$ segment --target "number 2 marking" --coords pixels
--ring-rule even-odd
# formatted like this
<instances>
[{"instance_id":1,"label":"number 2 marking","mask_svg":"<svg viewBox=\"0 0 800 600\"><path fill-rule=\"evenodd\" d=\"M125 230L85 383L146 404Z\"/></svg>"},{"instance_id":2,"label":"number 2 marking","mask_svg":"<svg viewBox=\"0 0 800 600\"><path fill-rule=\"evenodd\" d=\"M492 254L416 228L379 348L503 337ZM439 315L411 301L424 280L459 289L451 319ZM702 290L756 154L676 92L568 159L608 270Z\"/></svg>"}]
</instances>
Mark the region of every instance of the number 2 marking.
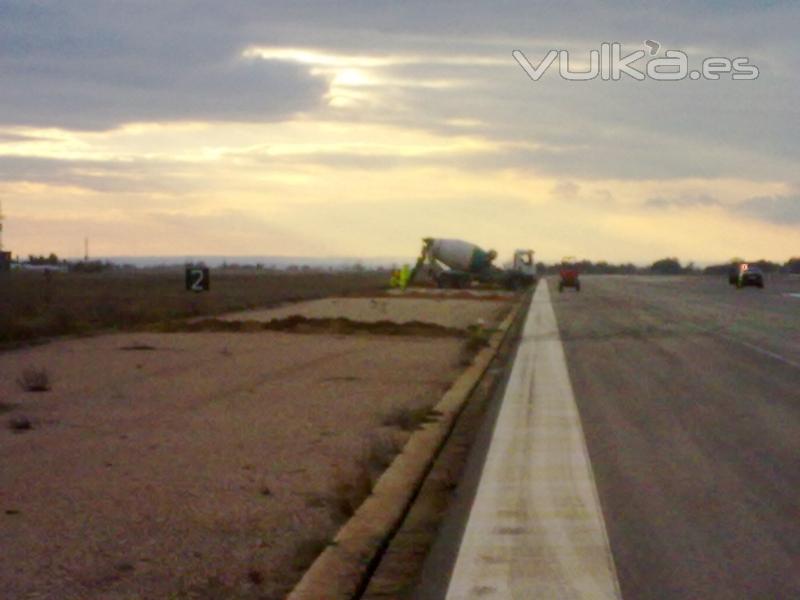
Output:
<instances>
[{"instance_id":1,"label":"number 2 marking","mask_svg":"<svg viewBox=\"0 0 800 600\"><path fill-rule=\"evenodd\" d=\"M204 278L204 272L201 270L192 271L191 276L195 278L191 285L191 290L197 292L202 292L204 289L202 285Z\"/></svg>"}]
</instances>

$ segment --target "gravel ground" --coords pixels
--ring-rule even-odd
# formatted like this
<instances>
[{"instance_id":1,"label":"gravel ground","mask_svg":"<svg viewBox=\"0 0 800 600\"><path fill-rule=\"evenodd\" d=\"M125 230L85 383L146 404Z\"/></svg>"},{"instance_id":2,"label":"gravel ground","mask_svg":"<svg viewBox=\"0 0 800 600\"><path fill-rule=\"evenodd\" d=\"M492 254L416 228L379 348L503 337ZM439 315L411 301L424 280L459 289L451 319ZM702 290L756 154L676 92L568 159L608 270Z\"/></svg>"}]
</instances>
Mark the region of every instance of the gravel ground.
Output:
<instances>
[{"instance_id":1,"label":"gravel ground","mask_svg":"<svg viewBox=\"0 0 800 600\"><path fill-rule=\"evenodd\" d=\"M383 430L381 417L397 406L417 408L434 404L458 374L462 339L404 337L267 334L123 334L71 340L0 354L0 556L0 595L4 598L88 599L159 598L281 598L299 577L321 541L332 537L338 525L328 502L335 483L348 475L376 431ZM45 367L51 380L51 392L22 392L15 379L28 367ZM7 424L24 416L30 420L34 429L14 433ZM467 323L479 313L462 314L462 308L441 307ZM471 302L469 306L492 310L490 304Z\"/></svg>"}]
</instances>

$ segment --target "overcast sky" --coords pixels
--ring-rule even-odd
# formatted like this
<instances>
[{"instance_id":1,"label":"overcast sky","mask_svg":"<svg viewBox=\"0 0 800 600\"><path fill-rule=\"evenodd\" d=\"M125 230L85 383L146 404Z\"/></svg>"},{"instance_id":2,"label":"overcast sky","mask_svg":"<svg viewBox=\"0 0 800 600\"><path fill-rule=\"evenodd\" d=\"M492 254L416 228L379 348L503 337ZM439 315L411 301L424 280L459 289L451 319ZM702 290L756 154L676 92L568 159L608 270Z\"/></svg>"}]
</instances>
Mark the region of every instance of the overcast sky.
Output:
<instances>
[{"instance_id":1,"label":"overcast sky","mask_svg":"<svg viewBox=\"0 0 800 600\"><path fill-rule=\"evenodd\" d=\"M4 245L19 254L56 252L66 256L80 256L87 235L96 255L204 255L413 256L423 236L459 237L499 251L502 260L516 248L533 248L541 260L554 261L566 256L644 263L667 255L703 263L738 257L784 260L800 251L800 87L793 63L799 58L800 3L786 1L574 2L370 0L308 1L0 0L0 198L6 218ZM624 55L644 48L645 39L659 42L658 58L668 50L685 51L694 70L707 57L745 58L760 71L757 80L680 80L568 81L558 76L558 61L536 82L513 60L512 50L521 50L535 67L550 50L569 50L572 69L587 68L590 54L604 42L621 42Z\"/></svg>"}]
</instances>

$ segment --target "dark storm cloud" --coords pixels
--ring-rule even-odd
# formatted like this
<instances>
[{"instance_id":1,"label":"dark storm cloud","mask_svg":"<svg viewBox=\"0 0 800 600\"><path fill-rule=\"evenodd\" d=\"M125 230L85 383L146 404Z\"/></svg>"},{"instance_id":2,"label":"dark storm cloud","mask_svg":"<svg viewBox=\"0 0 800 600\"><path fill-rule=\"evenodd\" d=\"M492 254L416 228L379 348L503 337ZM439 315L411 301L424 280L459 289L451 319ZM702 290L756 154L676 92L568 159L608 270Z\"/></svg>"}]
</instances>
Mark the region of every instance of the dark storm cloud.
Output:
<instances>
[{"instance_id":1,"label":"dark storm cloud","mask_svg":"<svg viewBox=\"0 0 800 600\"><path fill-rule=\"evenodd\" d=\"M36 157L12 156L0 156L0 181L9 183L26 182L58 186L74 187L99 192L140 193L166 191L177 193L190 190L201 184L193 182L197 175L184 165L160 161L140 159L123 161L101 160L66 160Z\"/></svg>"},{"instance_id":2,"label":"dark storm cloud","mask_svg":"<svg viewBox=\"0 0 800 600\"><path fill-rule=\"evenodd\" d=\"M0 143L15 143L26 142L41 141L45 140L45 138L20 134L4 132L0 132Z\"/></svg>"},{"instance_id":3,"label":"dark storm cloud","mask_svg":"<svg viewBox=\"0 0 800 600\"><path fill-rule=\"evenodd\" d=\"M248 41L240 36L243 24L225 17L223 11L191 2L30 2L26 0L3 0L0 8L0 121L5 124L82 129L105 129L136 121L199 120L271 121L317 107L327 89L326 80L312 76L304 66L282 62L243 59L240 54Z\"/></svg>"},{"instance_id":4,"label":"dark storm cloud","mask_svg":"<svg viewBox=\"0 0 800 600\"><path fill-rule=\"evenodd\" d=\"M790 196L778 196L758 197L749 199L735 207L736 212L764 221L776 224L797 227L800 223L800 194Z\"/></svg>"},{"instance_id":5,"label":"dark storm cloud","mask_svg":"<svg viewBox=\"0 0 800 600\"><path fill-rule=\"evenodd\" d=\"M732 214L749 217L760 221L782 225L797 226L800 222L800 195L782 195L758 197L751 198L737 204L724 203L712 196L705 194L684 194L675 196L661 196L649 198L643 203L646 208L658 210L681 209L699 207L720 207Z\"/></svg>"},{"instance_id":6,"label":"dark storm cloud","mask_svg":"<svg viewBox=\"0 0 800 600\"><path fill-rule=\"evenodd\" d=\"M531 143L485 157L465 157L465 167L524 169L568 179L597 178L631 179L735 176L774 180L791 176L800 157L800 121L794 115L798 89L789 58L797 55L795 25L800 10L796 3L702 2L649 3L628 1L585 3L570 0L539 6L522 0L486 1L359 0L278 2L189 0L122 2L91 0L56 1L0 0L0 124L102 129L133 121L204 120L215 121L271 121L304 111L323 119L380 123L424 129L446 135L470 133L501 143ZM603 41L620 40L633 52L644 39L657 39L667 48L694 48L691 58L700 59L704 52L728 56L748 55L763 71L755 82L568 82L552 76L533 83L510 57L513 49L522 49L536 62L551 48L569 48L584 58ZM460 80L460 87L436 89L388 84L375 89L379 101L353 110L327 106L323 99L329 84L305 63L241 59L242 51L254 45L313 48L320 52L382 56L413 54L420 60L382 68L380 75L407 81ZM345 157L341 161L392 169L402 159ZM450 124L453 118L473 120L481 124L466 131ZM473 56L500 61L489 65L467 60Z\"/></svg>"},{"instance_id":7,"label":"dark storm cloud","mask_svg":"<svg viewBox=\"0 0 800 600\"><path fill-rule=\"evenodd\" d=\"M717 199L707 194L695 194L693 195L686 194L673 197L654 197L647 199L644 203L645 207L656 209L685 208L700 207L717 206L721 204Z\"/></svg>"}]
</instances>

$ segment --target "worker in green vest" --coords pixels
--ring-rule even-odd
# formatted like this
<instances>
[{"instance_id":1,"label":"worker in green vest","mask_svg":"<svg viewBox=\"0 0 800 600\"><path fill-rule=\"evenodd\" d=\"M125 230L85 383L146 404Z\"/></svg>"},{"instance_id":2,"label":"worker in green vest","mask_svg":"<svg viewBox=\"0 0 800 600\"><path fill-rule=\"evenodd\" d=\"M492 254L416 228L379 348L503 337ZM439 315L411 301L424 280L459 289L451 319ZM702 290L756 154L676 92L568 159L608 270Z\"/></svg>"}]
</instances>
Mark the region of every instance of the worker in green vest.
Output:
<instances>
[{"instance_id":1,"label":"worker in green vest","mask_svg":"<svg viewBox=\"0 0 800 600\"><path fill-rule=\"evenodd\" d=\"M400 270L399 279L400 286L403 290L409 285L411 277L411 270L408 264L404 264Z\"/></svg>"}]
</instances>

